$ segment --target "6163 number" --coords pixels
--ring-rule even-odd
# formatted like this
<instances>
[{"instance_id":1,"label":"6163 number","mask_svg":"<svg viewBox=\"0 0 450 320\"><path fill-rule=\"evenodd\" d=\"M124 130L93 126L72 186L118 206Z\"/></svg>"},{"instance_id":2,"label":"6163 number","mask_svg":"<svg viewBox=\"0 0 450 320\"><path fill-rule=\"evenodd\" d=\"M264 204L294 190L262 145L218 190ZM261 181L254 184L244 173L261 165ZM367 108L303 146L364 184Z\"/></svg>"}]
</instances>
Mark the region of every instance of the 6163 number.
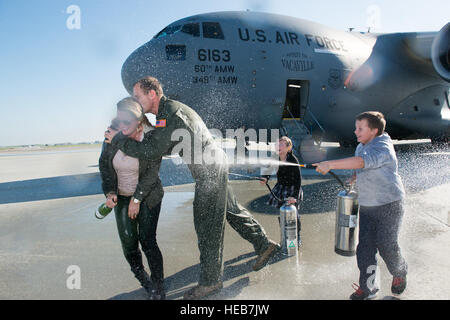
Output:
<instances>
[{"instance_id":1,"label":"6163 number","mask_svg":"<svg viewBox=\"0 0 450 320\"><path fill-rule=\"evenodd\" d=\"M231 54L229 50L208 49L199 49L198 52L198 60L201 61L206 61L221 62L219 61L227 62L231 61Z\"/></svg>"}]
</instances>

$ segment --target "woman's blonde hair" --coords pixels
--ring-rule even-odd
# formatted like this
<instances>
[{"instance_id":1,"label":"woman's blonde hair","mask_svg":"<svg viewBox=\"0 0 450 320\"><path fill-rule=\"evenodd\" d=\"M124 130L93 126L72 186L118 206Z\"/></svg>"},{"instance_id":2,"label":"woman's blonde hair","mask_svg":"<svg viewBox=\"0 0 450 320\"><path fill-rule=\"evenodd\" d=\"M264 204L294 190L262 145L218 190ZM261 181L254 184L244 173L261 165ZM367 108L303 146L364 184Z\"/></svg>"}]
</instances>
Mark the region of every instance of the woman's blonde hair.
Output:
<instances>
[{"instance_id":1,"label":"woman's blonde hair","mask_svg":"<svg viewBox=\"0 0 450 320\"><path fill-rule=\"evenodd\" d=\"M283 137L279 138L279 141L281 141L285 142L286 147L291 151L293 146L292 141L289 137L285 136L281 136Z\"/></svg>"},{"instance_id":2,"label":"woman's blonde hair","mask_svg":"<svg viewBox=\"0 0 450 320\"><path fill-rule=\"evenodd\" d=\"M145 114L141 105L135 98L131 97L126 97L118 102L117 105L117 110L124 111L129 113L137 120L142 124L142 123L148 126L151 126Z\"/></svg>"}]
</instances>

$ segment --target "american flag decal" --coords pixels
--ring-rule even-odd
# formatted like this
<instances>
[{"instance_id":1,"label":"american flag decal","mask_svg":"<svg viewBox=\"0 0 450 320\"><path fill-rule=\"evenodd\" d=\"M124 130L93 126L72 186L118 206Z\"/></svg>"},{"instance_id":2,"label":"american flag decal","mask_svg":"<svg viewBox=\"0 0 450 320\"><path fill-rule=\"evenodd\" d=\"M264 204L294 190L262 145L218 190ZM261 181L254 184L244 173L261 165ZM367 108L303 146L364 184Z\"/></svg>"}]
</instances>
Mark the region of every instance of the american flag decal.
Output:
<instances>
[{"instance_id":1,"label":"american flag decal","mask_svg":"<svg viewBox=\"0 0 450 320\"><path fill-rule=\"evenodd\" d=\"M155 127L158 128L162 127L166 127L166 120L164 119L160 119L162 120L156 120L156 124Z\"/></svg>"}]
</instances>

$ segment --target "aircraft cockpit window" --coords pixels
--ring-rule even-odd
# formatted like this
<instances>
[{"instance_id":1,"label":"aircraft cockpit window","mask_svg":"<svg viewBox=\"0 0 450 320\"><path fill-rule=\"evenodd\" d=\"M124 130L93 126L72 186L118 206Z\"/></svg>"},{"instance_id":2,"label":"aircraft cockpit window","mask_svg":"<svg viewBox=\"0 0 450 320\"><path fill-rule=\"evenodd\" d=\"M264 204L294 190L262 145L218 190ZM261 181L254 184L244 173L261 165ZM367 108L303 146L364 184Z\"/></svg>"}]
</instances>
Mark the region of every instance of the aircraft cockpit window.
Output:
<instances>
[{"instance_id":1,"label":"aircraft cockpit window","mask_svg":"<svg viewBox=\"0 0 450 320\"><path fill-rule=\"evenodd\" d=\"M202 23L203 29L203 37L205 38L220 39L224 39L224 36L221 28L219 23L213 22L204 22Z\"/></svg>"},{"instance_id":2,"label":"aircraft cockpit window","mask_svg":"<svg viewBox=\"0 0 450 320\"><path fill-rule=\"evenodd\" d=\"M190 23L183 25L183 26L181 30L183 32L191 35L195 37L199 37L200 35L200 28L198 23Z\"/></svg>"},{"instance_id":3,"label":"aircraft cockpit window","mask_svg":"<svg viewBox=\"0 0 450 320\"><path fill-rule=\"evenodd\" d=\"M165 28L157 34L154 38L158 38L173 34L180 31L182 27L181 25L175 25L173 26L169 26Z\"/></svg>"}]
</instances>

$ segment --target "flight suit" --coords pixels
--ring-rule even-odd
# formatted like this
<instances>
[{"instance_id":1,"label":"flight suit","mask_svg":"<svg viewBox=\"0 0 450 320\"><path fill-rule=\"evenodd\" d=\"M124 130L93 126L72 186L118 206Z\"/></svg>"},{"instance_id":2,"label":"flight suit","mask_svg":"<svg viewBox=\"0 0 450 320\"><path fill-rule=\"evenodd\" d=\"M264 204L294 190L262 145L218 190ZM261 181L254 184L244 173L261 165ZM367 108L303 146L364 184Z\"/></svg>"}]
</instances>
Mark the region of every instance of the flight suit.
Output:
<instances>
[{"instance_id":1,"label":"flight suit","mask_svg":"<svg viewBox=\"0 0 450 320\"><path fill-rule=\"evenodd\" d=\"M195 195L193 205L194 224L198 239L198 246L200 253L200 274L199 285L208 286L218 283L221 279L223 272L223 241L225 217L233 228L245 239L252 243L258 255L268 248L270 244L264 230L245 208L238 203L231 189L228 185L228 165L225 152L217 146L200 116L192 109L181 103L162 96L160 102L157 117L156 128L152 135L144 138L140 143L126 137L120 133L115 136L111 143L130 156L140 158L153 159L166 155L170 155L175 148L189 168L195 181ZM206 160L203 155L209 155L214 161ZM186 147L178 150L182 141Z\"/></svg>"}]
</instances>

